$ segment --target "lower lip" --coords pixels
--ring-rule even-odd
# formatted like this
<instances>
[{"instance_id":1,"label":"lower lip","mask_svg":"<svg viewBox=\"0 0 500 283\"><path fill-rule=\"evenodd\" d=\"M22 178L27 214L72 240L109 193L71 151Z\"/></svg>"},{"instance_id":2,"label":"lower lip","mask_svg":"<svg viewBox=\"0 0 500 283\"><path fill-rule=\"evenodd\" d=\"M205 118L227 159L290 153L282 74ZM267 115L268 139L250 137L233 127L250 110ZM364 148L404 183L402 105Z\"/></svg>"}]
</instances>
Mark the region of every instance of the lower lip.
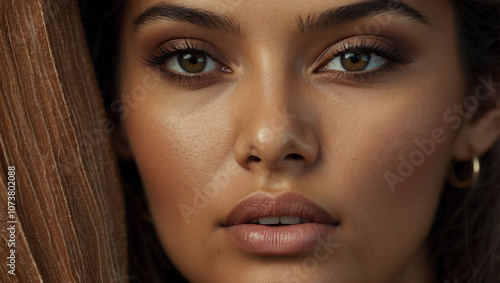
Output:
<instances>
[{"instance_id":1,"label":"lower lip","mask_svg":"<svg viewBox=\"0 0 500 283\"><path fill-rule=\"evenodd\" d=\"M305 223L294 225L271 226L252 224L243 224L225 227L226 231L235 244L248 253L259 255L291 255L303 253L311 250L327 240L330 235L335 231L336 225L331 225L315 223Z\"/></svg>"}]
</instances>

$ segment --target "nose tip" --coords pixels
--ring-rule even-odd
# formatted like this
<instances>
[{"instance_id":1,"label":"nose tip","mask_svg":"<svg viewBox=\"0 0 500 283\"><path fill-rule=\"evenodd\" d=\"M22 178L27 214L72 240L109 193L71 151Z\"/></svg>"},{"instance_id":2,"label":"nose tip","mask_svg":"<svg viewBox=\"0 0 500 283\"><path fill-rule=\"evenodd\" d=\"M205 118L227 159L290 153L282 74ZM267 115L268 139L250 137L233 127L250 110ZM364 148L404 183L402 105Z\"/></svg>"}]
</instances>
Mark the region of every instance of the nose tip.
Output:
<instances>
[{"instance_id":1,"label":"nose tip","mask_svg":"<svg viewBox=\"0 0 500 283\"><path fill-rule=\"evenodd\" d=\"M289 121L289 123L280 127L271 128L265 125L257 123L257 127L254 130L250 129L244 134L240 136L235 147L235 157L240 166L249 169L254 166L265 167L269 169L277 170L290 167L306 168L316 161L318 153L318 144L315 136L312 131L300 126L299 121Z\"/></svg>"}]
</instances>

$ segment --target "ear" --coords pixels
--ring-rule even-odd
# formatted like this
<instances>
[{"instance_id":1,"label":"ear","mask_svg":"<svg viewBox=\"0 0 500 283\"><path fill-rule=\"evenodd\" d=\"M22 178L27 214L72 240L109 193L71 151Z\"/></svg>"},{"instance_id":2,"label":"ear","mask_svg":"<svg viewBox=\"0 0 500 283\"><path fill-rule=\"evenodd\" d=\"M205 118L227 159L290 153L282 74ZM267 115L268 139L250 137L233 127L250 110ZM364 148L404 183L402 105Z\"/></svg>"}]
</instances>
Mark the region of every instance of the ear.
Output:
<instances>
[{"instance_id":1,"label":"ear","mask_svg":"<svg viewBox=\"0 0 500 283\"><path fill-rule=\"evenodd\" d=\"M473 159L471 147L474 147L478 156L484 155L500 138L500 66L498 66L493 68L493 72L486 77L482 76L479 77L480 85L475 89L476 93L476 97L481 89L485 89L488 93L494 97L488 102L495 105L476 119L466 121L464 126L458 136L453 149L453 158L459 162Z\"/></svg>"},{"instance_id":2,"label":"ear","mask_svg":"<svg viewBox=\"0 0 500 283\"><path fill-rule=\"evenodd\" d=\"M472 155L471 146L474 146L477 155L481 156L487 152L500 138L500 107L497 106L484 114L472 122L468 121L464 126L456 140L453 151L453 156L456 161L466 161L472 159Z\"/></svg>"},{"instance_id":3,"label":"ear","mask_svg":"<svg viewBox=\"0 0 500 283\"><path fill-rule=\"evenodd\" d=\"M126 129L123 124L120 124L117 129L112 134L112 141L114 145L115 150L119 160L126 161L130 161L134 159L133 157L133 153L130 146Z\"/></svg>"}]
</instances>

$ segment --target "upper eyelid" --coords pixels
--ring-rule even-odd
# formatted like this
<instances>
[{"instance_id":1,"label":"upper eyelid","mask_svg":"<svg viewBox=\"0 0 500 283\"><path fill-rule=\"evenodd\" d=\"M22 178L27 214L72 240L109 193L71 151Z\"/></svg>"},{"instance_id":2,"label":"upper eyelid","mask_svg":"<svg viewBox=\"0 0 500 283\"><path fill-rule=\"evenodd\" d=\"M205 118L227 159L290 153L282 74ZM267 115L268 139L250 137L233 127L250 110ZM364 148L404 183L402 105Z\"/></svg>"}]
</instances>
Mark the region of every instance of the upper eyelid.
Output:
<instances>
[{"instance_id":1,"label":"upper eyelid","mask_svg":"<svg viewBox=\"0 0 500 283\"><path fill-rule=\"evenodd\" d=\"M169 53L174 54L173 56L183 52L195 51L196 52L204 53L208 56L213 59L217 59L217 54L213 56L213 52L210 51L212 50L208 50L207 46L203 45L201 47L198 45L193 45L187 44L184 46L179 45L175 45L171 43L167 43L168 47L166 47L163 45L159 47L161 52L165 54Z\"/></svg>"},{"instance_id":2,"label":"upper eyelid","mask_svg":"<svg viewBox=\"0 0 500 283\"><path fill-rule=\"evenodd\" d=\"M143 61L150 65L156 65L154 61L160 57L162 57L169 53L174 55L162 59L168 59L184 51L188 51L192 50L205 53L209 57L218 63L225 67L229 67L230 63L228 59L218 48L207 42L195 39L183 38L185 39L176 39L165 42L158 44L154 50L149 53L147 57L142 57Z\"/></svg>"},{"instance_id":3,"label":"upper eyelid","mask_svg":"<svg viewBox=\"0 0 500 283\"><path fill-rule=\"evenodd\" d=\"M175 52L177 54L171 54L173 55L166 57L168 58L163 58L163 60L161 63L161 64L165 63L166 60L170 60L175 57L180 55L179 54L183 51L182 50L176 51ZM200 76L208 72L202 72L204 73L194 74L188 74L190 73L182 74L177 74L182 76L191 77ZM206 56L207 56L218 64L222 66L221 70L222 69L226 68L225 65L221 64L217 59L212 57L210 54L206 54ZM152 60L150 59L147 61L150 66L152 66L156 67L160 65L160 62L152 62ZM169 70L164 70L164 72L171 73L177 73L177 71ZM202 51L205 53L207 52Z\"/></svg>"},{"instance_id":4,"label":"upper eyelid","mask_svg":"<svg viewBox=\"0 0 500 283\"><path fill-rule=\"evenodd\" d=\"M314 72L323 66L328 62L336 58L344 52L350 49L372 50L381 53L394 53L392 58L386 58L390 60L397 58L400 62L398 63L412 63L415 57L401 50L397 43L390 39L370 36L365 36L349 37L341 40L327 47L316 59L312 65Z\"/></svg>"},{"instance_id":5,"label":"upper eyelid","mask_svg":"<svg viewBox=\"0 0 500 283\"><path fill-rule=\"evenodd\" d=\"M386 43L381 40L377 39L375 39L373 43L368 44L366 38L364 38L360 40L362 41L354 42L355 43L348 41L342 41L331 46L326 50L330 51L334 50L337 55L342 53L351 49L355 49L376 50L380 48L380 47L384 45L387 47L392 48ZM340 47L337 45L341 45Z\"/></svg>"}]
</instances>

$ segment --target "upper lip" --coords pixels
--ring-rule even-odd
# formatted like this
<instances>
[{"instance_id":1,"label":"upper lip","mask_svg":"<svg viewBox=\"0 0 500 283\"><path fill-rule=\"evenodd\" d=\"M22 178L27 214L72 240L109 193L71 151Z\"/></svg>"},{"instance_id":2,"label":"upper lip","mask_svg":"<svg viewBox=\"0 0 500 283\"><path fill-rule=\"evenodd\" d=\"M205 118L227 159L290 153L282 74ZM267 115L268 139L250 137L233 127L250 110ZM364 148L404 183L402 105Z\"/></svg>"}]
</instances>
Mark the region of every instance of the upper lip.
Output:
<instances>
[{"instance_id":1,"label":"upper lip","mask_svg":"<svg viewBox=\"0 0 500 283\"><path fill-rule=\"evenodd\" d=\"M262 193L254 194L244 199L234 207L224 222L223 226L230 226L247 223L253 219L264 217L277 216L289 216L300 217L311 220L314 222L322 224L339 224L333 217L317 204L313 201L295 192L288 192L275 197Z\"/></svg>"}]
</instances>

